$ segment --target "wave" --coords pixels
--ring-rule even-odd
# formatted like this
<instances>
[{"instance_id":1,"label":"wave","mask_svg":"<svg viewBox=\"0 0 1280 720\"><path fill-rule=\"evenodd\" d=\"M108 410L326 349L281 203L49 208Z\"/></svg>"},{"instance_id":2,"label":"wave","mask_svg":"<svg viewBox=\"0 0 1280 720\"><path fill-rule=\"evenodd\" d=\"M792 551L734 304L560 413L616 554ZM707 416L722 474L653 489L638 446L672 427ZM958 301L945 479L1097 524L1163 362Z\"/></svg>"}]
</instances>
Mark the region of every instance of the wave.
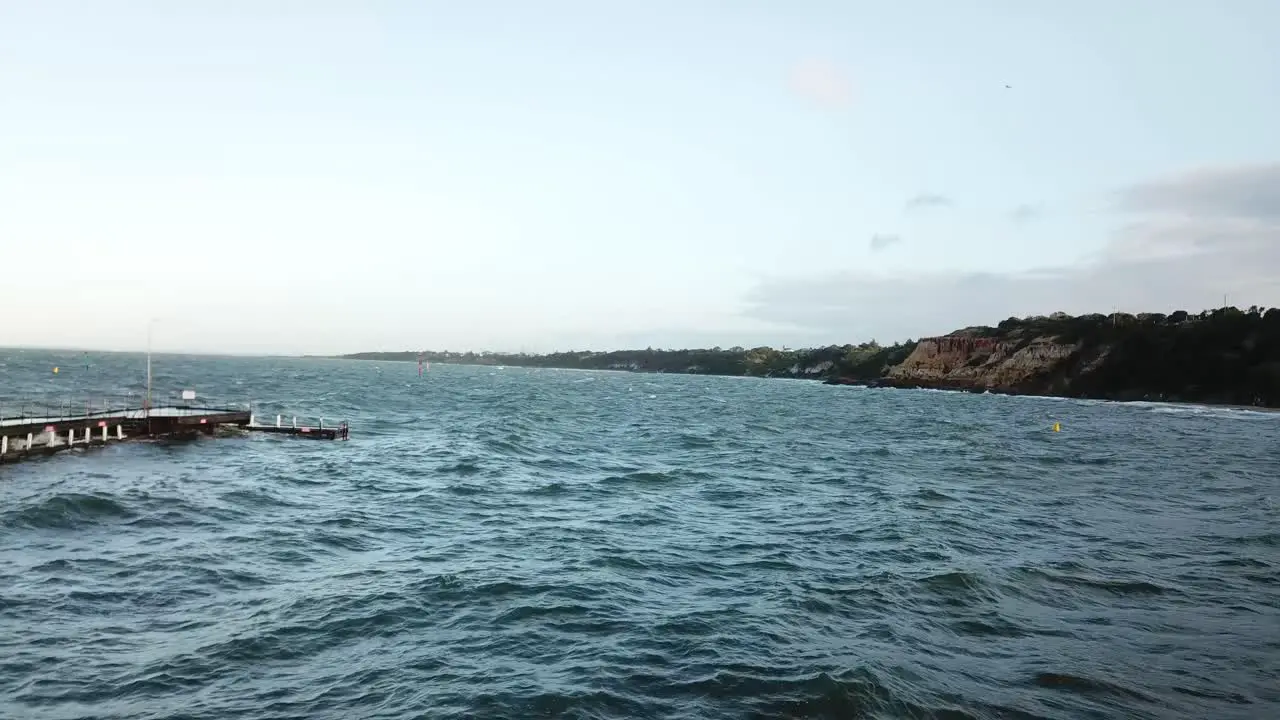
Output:
<instances>
[{"instance_id":1,"label":"wave","mask_svg":"<svg viewBox=\"0 0 1280 720\"><path fill-rule=\"evenodd\" d=\"M1141 700L1147 702L1153 702L1153 698L1137 689L1123 685L1115 681L1068 673L1050 672L1041 672L1033 676L1032 681L1037 686L1080 693L1108 695Z\"/></svg>"},{"instance_id":2,"label":"wave","mask_svg":"<svg viewBox=\"0 0 1280 720\"><path fill-rule=\"evenodd\" d=\"M956 498L936 490L929 488L922 488L916 492L916 497L922 500L931 501L951 502L956 500Z\"/></svg>"},{"instance_id":3,"label":"wave","mask_svg":"<svg viewBox=\"0 0 1280 720\"><path fill-rule=\"evenodd\" d=\"M916 580L917 584L950 603L964 605L998 599L999 593L997 588L978 574L961 571L953 571L926 576Z\"/></svg>"},{"instance_id":4,"label":"wave","mask_svg":"<svg viewBox=\"0 0 1280 720\"><path fill-rule=\"evenodd\" d=\"M1174 415L1189 415L1228 420L1280 420L1280 411L1274 409L1219 405L1167 403L1144 401L1135 401L1128 403L1117 403L1147 410L1153 414Z\"/></svg>"},{"instance_id":5,"label":"wave","mask_svg":"<svg viewBox=\"0 0 1280 720\"><path fill-rule=\"evenodd\" d=\"M552 497L557 497L570 494L572 491L567 483L556 481L528 489L523 492L528 495Z\"/></svg>"},{"instance_id":6,"label":"wave","mask_svg":"<svg viewBox=\"0 0 1280 720\"><path fill-rule=\"evenodd\" d=\"M72 529L83 526L127 520L137 516L136 511L123 502L110 495L96 494L67 493L54 495L33 504L3 513L3 524L19 527L46 529Z\"/></svg>"},{"instance_id":7,"label":"wave","mask_svg":"<svg viewBox=\"0 0 1280 720\"><path fill-rule=\"evenodd\" d=\"M1169 594L1180 594L1176 589L1147 580L1123 579L1082 575L1048 570L1041 568L1023 568L1021 573L1024 577L1047 582L1058 586L1091 591L1097 591L1112 595L1125 596L1157 596Z\"/></svg>"},{"instance_id":8,"label":"wave","mask_svg":"<svg viewBox=\"0 0 1280 720\"><path fill-rule=\"evenodd\" d=\"M678 474L658 471L636 471L620 475L610 475L603 478L601 482L606 483L615 483L632 484L644 486L657 486L670 484L676 482L680 479Z\"/></svg>"}]
</instances>

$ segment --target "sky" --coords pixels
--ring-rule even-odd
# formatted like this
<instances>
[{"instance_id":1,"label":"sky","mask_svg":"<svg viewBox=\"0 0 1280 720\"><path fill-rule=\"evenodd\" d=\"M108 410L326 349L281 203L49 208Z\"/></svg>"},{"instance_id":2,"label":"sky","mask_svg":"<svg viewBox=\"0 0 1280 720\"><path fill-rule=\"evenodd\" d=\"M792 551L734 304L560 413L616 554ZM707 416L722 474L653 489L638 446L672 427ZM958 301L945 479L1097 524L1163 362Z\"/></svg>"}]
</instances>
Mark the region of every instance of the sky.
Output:
<instances>
[{"instance_id":1,"label":"sky","mask_svg":"<svg viewBox=\"0 0 1280 720\"><path fill-rule=\"evenodd\" d=\"M1270 0L1075 2L953 0L884 2L739 0L382 2L0 0L0 345L138 350L151 340L157 350L242 353L330 353L405 349L529 351L642 347L803 346L922 337L1006 318L1054 312L1170 311L1280 303L1280 3Z\"/></svg>"}]
</instances>

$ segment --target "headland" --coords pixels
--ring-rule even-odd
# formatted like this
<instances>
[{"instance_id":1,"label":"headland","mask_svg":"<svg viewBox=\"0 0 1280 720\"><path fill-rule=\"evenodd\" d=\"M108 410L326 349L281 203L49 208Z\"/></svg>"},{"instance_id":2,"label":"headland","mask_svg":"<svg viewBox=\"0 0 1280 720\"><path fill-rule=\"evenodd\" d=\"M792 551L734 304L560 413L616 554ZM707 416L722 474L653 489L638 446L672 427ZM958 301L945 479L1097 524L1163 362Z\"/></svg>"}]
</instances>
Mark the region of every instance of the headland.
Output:
<instances>
[{"instance_id":1,"label":"headland","mask_svg":"<svg viewBox=\"0 0 1280 720\"><path fill-rule=\"evenodd\" d=\"M1280 408L1280 309L1226 307L1193 314L1183 311L1170 313L1054 315L1007 319L994 326L967 327L944 335L886 345L870 342L803 349L741 348L619 350L608 352L572 351L544 354L473 352L373 352L340 356L347 359L405 361L462 364L810 379L835 384L1089 398L1126 401L1186 402Z\"/></svg>"}]
</instances>

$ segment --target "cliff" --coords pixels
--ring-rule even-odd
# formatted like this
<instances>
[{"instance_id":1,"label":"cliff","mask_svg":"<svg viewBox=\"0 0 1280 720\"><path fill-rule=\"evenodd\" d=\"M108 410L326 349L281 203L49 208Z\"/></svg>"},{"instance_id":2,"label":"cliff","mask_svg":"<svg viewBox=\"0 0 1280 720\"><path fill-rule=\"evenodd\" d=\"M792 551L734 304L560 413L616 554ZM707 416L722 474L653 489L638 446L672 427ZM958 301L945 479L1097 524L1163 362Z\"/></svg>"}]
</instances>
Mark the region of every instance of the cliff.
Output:
<instances>
[{"instance_id":1,"label":"cliff","mask_svg":"<svg viewBox=\"0 0 1280 720\"><path fill-rule=\"evenodd\" d=\"M1185 401L1280 407L1280 310L1226 308L1196 315L1180 312L1171 314L1056 316L1006 320L996 327L969 328L945 336L920 340L912 354L886 372L877 385L1129 400Z\"/></svg>"},{"instance_id":2,"label":"cliff","mask_svg":"<svg viewBox=\"0 0 1280 720\"><path fill-rule=\"evenodd\" d=\"M1052 337L1042 337L1001 339L974 335L972 331L962 331L951 335L920 340L915 349L903 362L890 368L883 379L885 384L905 386L940 387L977 391L993 390L1028 393L1043 393L1051 391L1062 378L1064 365L1082 351L1081 343L1063 343Z\"/></svg>"}]
</instances>

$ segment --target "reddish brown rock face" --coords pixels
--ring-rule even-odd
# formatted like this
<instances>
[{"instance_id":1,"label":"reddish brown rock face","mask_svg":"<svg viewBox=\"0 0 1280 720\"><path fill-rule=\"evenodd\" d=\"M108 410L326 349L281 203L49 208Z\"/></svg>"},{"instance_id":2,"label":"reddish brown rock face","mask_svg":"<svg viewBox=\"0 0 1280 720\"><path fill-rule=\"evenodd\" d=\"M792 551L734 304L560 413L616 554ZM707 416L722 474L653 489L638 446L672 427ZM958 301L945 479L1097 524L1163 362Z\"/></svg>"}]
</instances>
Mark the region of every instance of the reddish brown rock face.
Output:
<instances>
[{"instance_id":1,"label":"reddish brown rock face","mask_svg":"<svg viewBox=\"0 0 1280 720\"><path fill-rule=\"evenodd\" d=\"M1047 389L1055 377L1060 374L1062 365L1077 355L1080 349L1079 345L1059 343L1050 338L1035 338L1028 341L1009 341L963 334L955 334L921 340L912 354L902 363L890 369L887 379L893 384L943 388L1021 392Z\"/></svg>"}]
</instances>

